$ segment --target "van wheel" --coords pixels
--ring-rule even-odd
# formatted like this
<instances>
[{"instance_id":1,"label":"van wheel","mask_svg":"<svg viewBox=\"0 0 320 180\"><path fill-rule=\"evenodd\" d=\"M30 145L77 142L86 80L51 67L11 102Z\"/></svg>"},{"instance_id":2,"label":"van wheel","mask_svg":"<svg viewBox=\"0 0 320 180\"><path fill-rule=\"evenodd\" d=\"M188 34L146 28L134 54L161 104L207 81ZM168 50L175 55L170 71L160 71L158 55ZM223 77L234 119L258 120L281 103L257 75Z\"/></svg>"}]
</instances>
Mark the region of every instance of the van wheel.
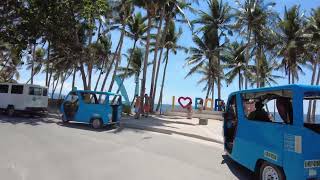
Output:
<instances>
[{"instance_id":1,"label":"van wheel","mask_svg":"<svg viewBox=\"0 0 320 180\"><path fill-rule=\"evenodd\" d=\"M102 122L100 119L93 119L91 122L91 124L94 129L98 129L102 128L103 123Z\"/></svg>"},{"instance_id":2,"label":"van wheel","mask_svg":"<svg viewBox=\"0 0 320 180\"><path fill-rule=\"evenodd\" d=\"M285 176L283 170L276 166L272 164L267 162L263 162L260 168L259 179L262 180L285 180Z\"/></svg>"},{"instance_id":3,"label":"van wheel","mask_svg":"<svg viewBox=\"0 0 320 180\"><path fill-rule=\"evenodd\" d=\"M11 117L14 115L14 111L15 111L13 106L9 106L7 109L7 115Z\"/></svg>"}]
</instances>

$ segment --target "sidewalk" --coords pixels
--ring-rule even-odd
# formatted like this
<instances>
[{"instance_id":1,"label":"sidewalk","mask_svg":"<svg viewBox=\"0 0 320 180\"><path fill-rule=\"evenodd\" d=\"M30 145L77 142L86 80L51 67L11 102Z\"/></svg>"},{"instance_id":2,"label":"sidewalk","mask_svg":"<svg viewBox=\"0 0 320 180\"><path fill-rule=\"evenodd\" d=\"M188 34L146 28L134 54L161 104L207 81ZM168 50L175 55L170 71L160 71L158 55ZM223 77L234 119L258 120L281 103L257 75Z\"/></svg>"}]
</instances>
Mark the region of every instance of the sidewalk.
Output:
<instances>
[{"instance_id":1,"label":"sidewalk","mask_svg":"<svg viewBox=\"0 0 320 180\"><path fill-rule=\"evenodd\" d=\"M147 118L134 119L133 117L124 117L122 121L122 126L130 128L139 129L151 131L167 134L176 134L199 139L213 142L223 144L222 129L222 121L216 120L208 120L208 125L198 125L198 118L188 119L183 117L179 117L165 116L154 115Z\"/></svg>"}]
</instances>

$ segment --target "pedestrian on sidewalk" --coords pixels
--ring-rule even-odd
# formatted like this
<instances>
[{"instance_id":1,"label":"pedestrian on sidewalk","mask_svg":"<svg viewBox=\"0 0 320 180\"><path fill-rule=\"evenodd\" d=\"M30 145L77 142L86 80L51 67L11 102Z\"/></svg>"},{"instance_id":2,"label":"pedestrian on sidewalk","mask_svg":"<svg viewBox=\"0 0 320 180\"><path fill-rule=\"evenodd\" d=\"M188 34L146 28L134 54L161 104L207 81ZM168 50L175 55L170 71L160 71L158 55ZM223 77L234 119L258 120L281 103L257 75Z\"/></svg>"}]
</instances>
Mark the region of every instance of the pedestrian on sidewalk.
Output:
<instances>
[{"instance_id":1,"label":"pedestrian on sidewalk","mask_svg":"<svg viewBox=\"0 0 320 180\"><path fill-rule=\"evenodd\" d=\"M145 94L144 99L145 97L144 102L145 102L144 105L144 117L148 117L150 110L150 99L148 95L149 94Z\"/></svg>"},{"instance_id":2,"label":"pedestrian on sidewalk","mask_svg":"<svg viewBox=\"0 0 320 180\"><path fill-rule=\"evenodd\" d=\"M187 119L192 119L192 102L190 102L187 106Z\"/></svg>"},{"instance_id":3,"label":"pedestrian on sidewalk","mask_svg":"<svg viewBox=\"0 0 320 180\"><path fill-rule=\"evenodd\" d=\"M203 109L203 101L201 98L198 104L198 112L201 113L202 113Z\"/></svg>"},{"instance_id":4,"label":"pedestrian on sidewalk","mask_svg":"<svg viewBox=\"0 0 320 180\"><path fill-rule=\"evenodd\" d=\"M135 100L134 109L135 114L134 117L135 119L139 119L140 115L139 117L140 103L140 97L138 96L137 95L135 99L137 100Z\"/></svg>"}]
</instances>

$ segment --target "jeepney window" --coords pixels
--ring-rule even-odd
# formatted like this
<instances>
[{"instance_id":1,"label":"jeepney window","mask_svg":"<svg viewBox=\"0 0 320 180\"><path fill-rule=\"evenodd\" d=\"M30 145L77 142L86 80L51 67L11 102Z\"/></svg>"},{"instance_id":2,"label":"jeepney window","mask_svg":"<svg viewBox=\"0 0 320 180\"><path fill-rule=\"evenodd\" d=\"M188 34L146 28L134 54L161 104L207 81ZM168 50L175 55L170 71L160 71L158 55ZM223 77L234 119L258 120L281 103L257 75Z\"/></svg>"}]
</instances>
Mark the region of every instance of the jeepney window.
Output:
<instances>
[{"instance_id":1,"label":"jeepney window","mask_svg":"<svg viewBox=\"0 0 320 180\"><path fill-rule=\"evenodd\" d=\"M320 107L319 109L320 103L320 92L306 92L305 95L303 102L304 126L316 132L320 133Z\"/></svg>"},{"instance_id":2,"label":"jeepney window","mask_svg":"<svg viewBox=\"0 0 320 180\"><path fill-rule=\"evenodd\" d=\"M108 102L112 105L121 105L122 102L120 101L122 101L121 96L117 95L111 95L109 99L110 102Z\"/></svg>"},{"instance_id":3,"label":"jeepney window","mask_svg":"<svg viewBox=\"0 0 320 180\"><path fill-rule=\"evenodd\" d=\"M0 93L8 93L9 85L0 85Z\"/></svg>"},{"instance_id":4,"label":"jeepney window","mask_svg":"<svg viewBox=\"0 0 320 180\"><path fill-rule=\"evenodd\" d=\"M75 93L70 93L68 96L66 101L69 102L74 103L78 101L78 95Z\"/></svg>"},{"instance_id":5,"label":"jeepney window","mask_svg":"<svg viewBox=\"0 0 320 180\"><path fill-rule=\"evenodd\" d=\"M99 98L99 94L91 93L81 93L82 99L84 102L84 103L89 104L101 104L98 98Z\"/></svg>"},{"instance_id":6,"label":"jeepney window","mask_svg":"<svg viewBox=\"0 0 320 180\"><path fill-rule=\"evenodd\" d=\"M267 92L263 92L251 93L242 94L243 106L245 116L249 120L267 122L279 123L292 124L293 120L292 97L292 93L289 91L271 91Z\"/></svg>"},{"instance_id":7,"label":"jeepney window","mask_svg":"<svg viewBox=\"0 0 320 180\"><path fill-rule=\"evenodd\" d=\"M29 87L29 95L41 96L42 94L42 89L37 87Z\"/></svg>"},{"instance_id":8,"label":"jeepney window","mask_svg":"<svg viewBox=\"0 0 320 180\"><path fill-rule=\"evenodd\" d=\"M11 94L23 94L23 87L25 86L21 85L12 85L11 92Z\"/></svg>"}]
</instances>

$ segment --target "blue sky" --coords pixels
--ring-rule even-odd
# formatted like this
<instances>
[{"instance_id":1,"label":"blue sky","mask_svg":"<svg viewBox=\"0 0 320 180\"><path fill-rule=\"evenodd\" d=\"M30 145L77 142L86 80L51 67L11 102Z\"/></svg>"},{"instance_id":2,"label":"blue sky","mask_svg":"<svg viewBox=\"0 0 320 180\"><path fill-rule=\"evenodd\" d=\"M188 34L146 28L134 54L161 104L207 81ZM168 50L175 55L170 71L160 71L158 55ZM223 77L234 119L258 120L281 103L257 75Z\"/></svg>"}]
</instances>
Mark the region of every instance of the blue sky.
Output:
<instances>
[{"instance_id":1,"label":"blue sky","mask_svg":"<svg viewBox=\"0 0 320 180\"><path fill-rule=\"evenodd\" d=\"M197 82L201 77L198 75L194 75L186 79L185 76L190 68L185 65L185 60L189 55L179 51L177 55L170 54L166 80L164 90L164 103L170 104L172 96L188 96L193 98L198 97L205 98L205 92L202 92L203 84L198 85ZM274 1L278 4L273 8L282 15L284 10L284 6L290 7L296 4L300 5L302 10L309 13L311 9L320 6L320 0L281 0L279 1ZM194 45L192 41L192 37L191 32L186 25L176 25L182 27L184 32L178 43L186 47L190 47ZM223 83L222 92L222 98L226 99L231 92L238 90L237 80L228 86ZM128 79L124 83L129 95L130 99L133 97L135 85L133 79ZM30 76L30 71L23 69L20 72L21 76L18 82L25 83ZM309 71L305 75L301 75L298 83L303 84L310 84L311 75ZM41 85L45 84L45 74L40 74L35 77L35 84L39 84ZM120 35L117 31L112 33L113 50L116 46ZM65 94L71 90L71 77L65 84L62 92ZM196 8L206 11L208 7L204 0L199 0L201 1L199 5L195 5ZM127 52L127 49L132 47L132 43L129 39L125 39L124 48L122 52ZM152 67L148 67L147 92L150 92L150 80ZM162 77L163 63L161 66L160 75L157 87L158 90L157 97L160 89ZM80 75L78 73L76 85L78 89L82 89L82 83ZM288 83L286 78L278 81L279 85ZM126 61L123 56L121 65L125 67ZM224 0L230 4L228 5L234 6L234 0L228 1ZM187 16L191 19L196 17L188 12ZM280 71L274 74L285 75ZM150 54L149 61L153 58L153 54ZM96 74L94 78L94 84L98 75ZM217 97L217 90L215 90L215 97ZM117 87L115 84L114 91L116 91Z\"/></svg>"}]
</instances>

